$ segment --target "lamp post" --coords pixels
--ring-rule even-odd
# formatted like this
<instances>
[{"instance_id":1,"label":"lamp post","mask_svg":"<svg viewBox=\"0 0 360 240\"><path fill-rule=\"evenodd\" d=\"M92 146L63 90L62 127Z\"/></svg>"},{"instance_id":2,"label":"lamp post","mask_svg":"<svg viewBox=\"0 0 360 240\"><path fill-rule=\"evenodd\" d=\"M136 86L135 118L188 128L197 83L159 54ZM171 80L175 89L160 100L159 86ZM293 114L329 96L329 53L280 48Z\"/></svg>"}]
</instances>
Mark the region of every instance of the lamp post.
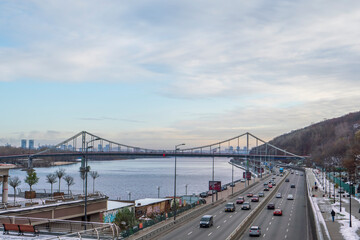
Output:
<instances>
[{"instance_id":1,"label":"lamp post","mask_svg":"<svg viewBox=\"0 0 360 240\"><path fill-rule=\"evenodd\" d=\"M234 163L232 163L232 182L231 186L232 190L232 194L233 194L234 182L234 175L233 177L234 173Z\"/></svg>"},{"instance_id":2,"label":"lamp post","mask_svg":"<svg viewBox=\"0 0 360 240\"><path fill-rule=\"evenodd\" d=\"M185 145L185 143L181 143L183 144L175 145L175 149L174 153L175 157L175 166L174 181L174 200L173 205L174 203L174 208L173 213L174 211L174 222L176 219L176 169L177 161L176 154L179 149L178 147L181 146Z\"/></svg>"},{"instance_id":3,"label":"lamp post","mask_svg":"<svg viewBox=\"0 0 360 240\"><path fill-rule=\"evenodd\" d=\"M217 150L218 149L221 147L217 147L213 149L212 152L213 154L212 159L213 157L212 161L213 159L212 164L212 180L214 184L214 155ZM214 202L214 195L212 191L212 202Z\"/></svg>"},{"instance_id":4,"label":"lamp post","mask_svg":"<svg viewBox=\"0 0 360 240\"><path fill-rule=\"evenodd\" d=\"M349 190L350 194L350 198L349 209L350 220L349 223L349 227L352 227L352 222L351 207L351 199L353 183L351 179L350 182L350 192Z\"/></svg>"},{"instance_id":5,"label":"lamp post","mask_svg":"<svg viewBox=\"0 0 360 240\"><path fill-rule=\"evenodd\" d=\"M88 146L88 144L97 140L99 140L99 138L95 138L90 141L86 142L86 146L85 163L85 168L84 168L80 170L85 172L85 196L84 213L84 218L85 222L87 222L87 179L89 170L88 161L88 149L93 148L93 146ZM86 224L85 225L85 231L86 229Z\"/></svg>"},{"instance_id":6,"label":"lamp post","mask_svg":"<svg viewBox=\"0 0 360 240\"><path fill-rule=\"evenodd\" d=\"M160 198L160 186L157 186L158 194L158 198Z\"/></svg>"},{"instance_id":7,"label":"lamp post","mask_svg":"<svg viewBox=\"0 0 360 240\"><path fill-rule=\"evenodd\" d=\"M185 194L187 197L187 190L188 184L186 184L185 187Z\"/></svg>"},{"instance_id":8,"label":"lamp post","mask_svg":"<svg viewBox=\"0 0 360 240\"><path fill-rule=\"evenodd\" d=\"M131 193L132 192L128 191L129 201L131 200Z\"/></svg>"}]
</instances>

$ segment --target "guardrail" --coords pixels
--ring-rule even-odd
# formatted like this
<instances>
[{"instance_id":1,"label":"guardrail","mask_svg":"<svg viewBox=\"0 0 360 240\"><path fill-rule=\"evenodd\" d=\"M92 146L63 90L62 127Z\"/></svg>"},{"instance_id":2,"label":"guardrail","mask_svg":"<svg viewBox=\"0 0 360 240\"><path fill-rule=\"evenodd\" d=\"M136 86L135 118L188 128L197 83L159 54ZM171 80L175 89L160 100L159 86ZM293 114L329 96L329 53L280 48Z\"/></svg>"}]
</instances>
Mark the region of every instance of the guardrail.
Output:
<instances>
[{"instance_id":1,"label":"guardrail","mask_svg":"<svg viewBox=\"0 0 360 240\"><path fill-rule=\"evenodd\" d=\"M319 208L317 204L315 204L311 196L310 188L311 190L311 188L309 184L307 171L305 170L306 179L308 196L309 201L310 201L314 217L315 217L315 221L316 233L317 239L321 240L325 239L324 238L319 221L325 222ZM323 227L325 228L325 232L327 232L327 235L328 239L332 239L331 238L327 230L326 223Z\"/></svg>"},{"instance_id":2,"label":"guardrail","mask_svg":"<svg viewBox=\"0 0 360 240\"><path fill-rule=\"evenodd\" d=\"M263 201L261 201L259 205L242 221L239 225L226 239L227 240L235 240L239 239L249 226L263 208L270 200L275 194L281 185L289 174L289 171L283 178L276 186L270 194L265 197Z\"/></svg>"}]
</instances>

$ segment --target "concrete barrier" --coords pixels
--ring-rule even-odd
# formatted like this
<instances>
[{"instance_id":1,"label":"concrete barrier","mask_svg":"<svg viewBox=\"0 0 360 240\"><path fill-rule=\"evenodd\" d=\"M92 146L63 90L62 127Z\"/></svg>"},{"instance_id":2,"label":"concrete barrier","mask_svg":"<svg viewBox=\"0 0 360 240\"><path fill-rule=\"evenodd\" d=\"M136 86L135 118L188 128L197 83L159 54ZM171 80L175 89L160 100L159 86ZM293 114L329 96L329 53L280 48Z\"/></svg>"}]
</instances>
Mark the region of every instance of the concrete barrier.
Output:
<instances>
[{"instance_id":1,"label":"concrete barrier","mask_svg":"<svg viewBox=\"0 0 360 240\"><path fill-rule=\"evenodd\" d=\"M282 185L286 178L289 174L289 171L283 178L276 186L270 194L265 197L263 201L261 201L259 205L242 221L239 225L226 239L227 240L235 240L240 239L244 232L248 229L250 225L254 220L257 216L268 203L276 193L280 186Z\"/></svg>"}]
</instances>

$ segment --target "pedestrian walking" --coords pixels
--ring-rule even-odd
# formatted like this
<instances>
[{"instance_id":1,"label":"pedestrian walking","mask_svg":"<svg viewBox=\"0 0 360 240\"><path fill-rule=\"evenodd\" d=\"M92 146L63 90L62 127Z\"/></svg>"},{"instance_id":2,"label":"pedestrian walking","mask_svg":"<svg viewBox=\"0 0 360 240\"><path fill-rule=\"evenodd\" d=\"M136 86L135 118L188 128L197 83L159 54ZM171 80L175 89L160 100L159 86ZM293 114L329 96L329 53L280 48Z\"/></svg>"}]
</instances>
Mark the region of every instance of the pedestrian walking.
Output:
<instances>
[{"instance_id":1,"label":"pedestrian walking","mask_svg":"<svg viewBox=\"0 0 360 240\"><path fill-rule=\"evenodd\" d=\"M334 223L335 212L332 208L331 214L332 216L332 220Z\"/></svg>"}]
</instances>

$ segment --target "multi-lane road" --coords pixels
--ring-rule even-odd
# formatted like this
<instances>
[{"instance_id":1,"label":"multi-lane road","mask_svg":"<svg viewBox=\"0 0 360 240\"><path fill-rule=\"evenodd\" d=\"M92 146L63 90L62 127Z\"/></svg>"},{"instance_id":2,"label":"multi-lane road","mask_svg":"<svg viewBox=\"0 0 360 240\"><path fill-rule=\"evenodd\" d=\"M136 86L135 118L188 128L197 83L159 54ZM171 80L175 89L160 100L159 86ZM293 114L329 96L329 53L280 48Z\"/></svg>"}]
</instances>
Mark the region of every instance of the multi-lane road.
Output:
<instances>
[{"instance_id":1,"label":"multi-lane road","mask_svg":"<svg viewBox=\"0 0 360 240\"><path fill-rule=\"evenodd\" d=\"M282 193L282 198L277 198L275 197L269 201L275 204L275 208L280 208L284 212L282 216L273 216L273 210L269 210L265 207L253 222L252 225L261 227L261 239L289 239L294 240L299 239L311 239L307 214L306 197L305 174L299 171L298 176L295 173L288 176L290 182L284 182L279 188L278 192ZM287 200L288 193L294 195L294 200ZM247 232L245 232L241 239L250 239ZM295 184L295 188L291 188L291 184Z\"/></svg>"},{"instance_id":2,"label":"multi-lane road","mask_svg":"<svg viewBox=\"0 0 360 240\"><path fill-rule=\"evenodd\" d=\"M276 192L282 193L282 198L273 197L270 202L275 204L275 208L280 208L283 212L283 216L273 216L273 210L268 210L266 205L255 218L251 224L252 225L261 227L261 234L260 238L265 239L311 239L309 227L310 229L307 213L307 207L305 179L305 175L300 170L298 175L294 173L287 176L290 182L283 182ZM237 203L235 212L224 212L225 204L229 202L235 202L239 196L244 196L247 202L252 199L245 196L250 192L257 194L264 189L263 183L270 180L271 178L266 179L261 182L242 194L228 200L224 203L217 206L211 209L203 215L213 215L214 219L214 225L209 228L200 228L199 223L200 217L188 221L167 234L158 238L163 240L172 239L202 239L206 240L219 239L226 239L244 220L258 205L264 198L260 197L260 202L251 202L251 210L241 210L241 205ZM248 230L246 230L241 239L249 239ZM288 193L294 195L294 200L287 200ZM282 178L276 175L275 183L280 183ZM272 192L274 187L268 192L265 191L265 197ZM295 184L295 188L290 188L291 184Z\"/></svg>"},{"instance_id":3,"label":"multi-lane road","mask_svg":"<svg viewBox=\"0 0 360 240\"><path fill-rule=\"evenodd\" d=\"M172 231L166 235L161 237L160 239L208 239L226 239L239 225L248 215L259 203L259 202L251 202L251 210L241 210L241 205L236 205L236 212L225 212L224 210L226 202L236 202L237 197L241 196L245 196L246 202L252 200L245 195L249 192L256 194L264 189L264 185L263 184L264 180L244 193L231 199L229 199L224 203L220 205L215 207L207 212L206 215L213 215L214 219L214 225L209 228L199 228L199 222L200 218L196 218L186 223ZM276 176L275 182L278 183L280 182L282 178L278 176ZM265 196L269 194L271 192L265 192ZM261 197L260 202L265 199ZM266 180L269 181L270 178Z\"/></svg>"}]
</instances>

